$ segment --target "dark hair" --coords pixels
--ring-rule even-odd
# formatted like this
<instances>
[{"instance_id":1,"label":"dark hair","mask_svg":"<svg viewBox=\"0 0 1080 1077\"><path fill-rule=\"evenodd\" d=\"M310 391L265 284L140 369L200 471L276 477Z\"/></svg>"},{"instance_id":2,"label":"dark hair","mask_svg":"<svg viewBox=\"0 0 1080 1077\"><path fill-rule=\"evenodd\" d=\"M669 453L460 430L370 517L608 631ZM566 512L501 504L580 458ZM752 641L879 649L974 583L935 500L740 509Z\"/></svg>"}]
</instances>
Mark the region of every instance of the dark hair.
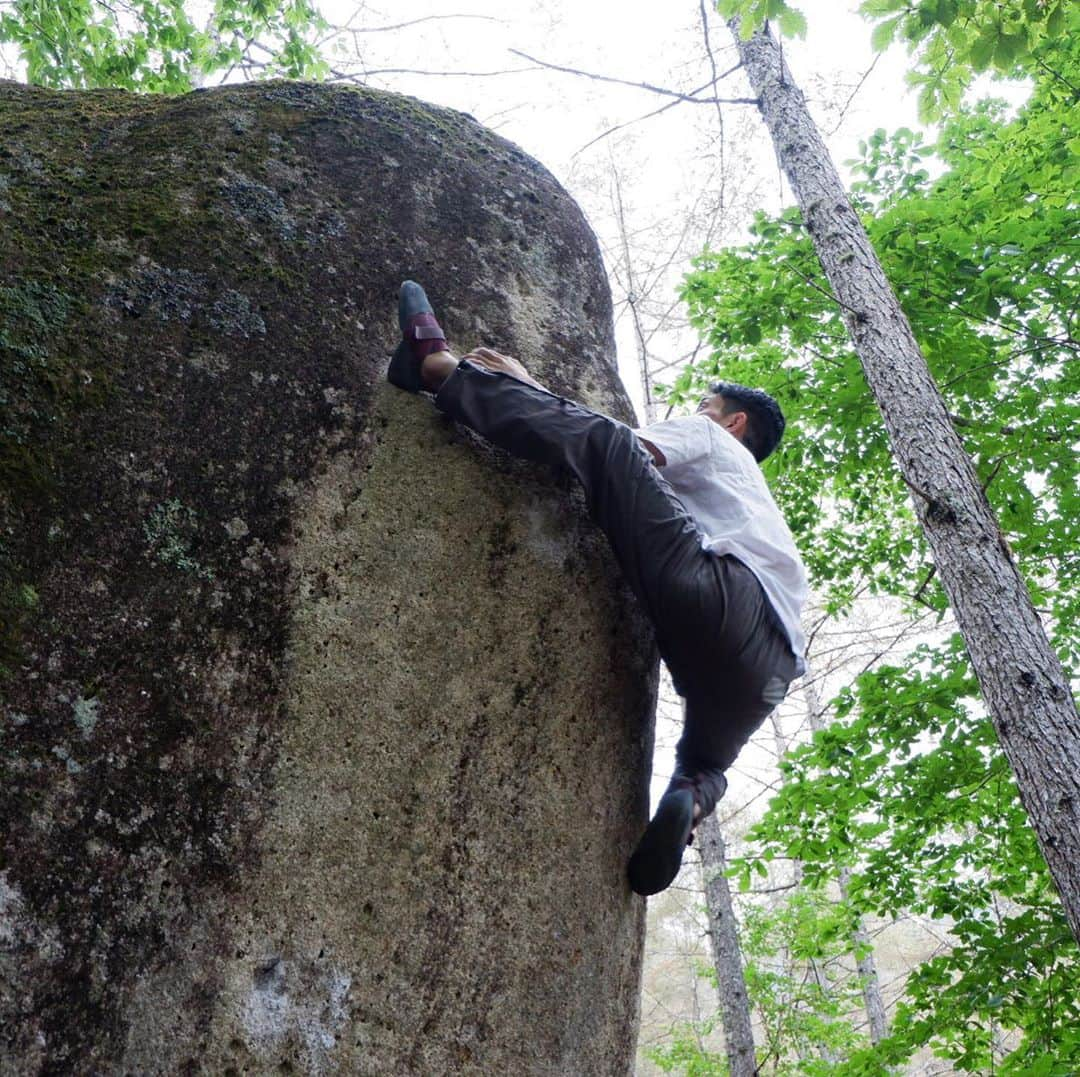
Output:
<instances>
[{"instance_id":1,"label":"dark hair","mask_svg":"<svg viewBox=\"0 0 1080 1077\"><path fill-rule=\"evenodd\" d=\"M759 463L768 457L780 441L786 424L783 414L776 400L762 390L750 388L735 383L717 382L711 386L711 393L721 396L725 400L724 415L743 410L747 416L747 422L742 441Z\"/></svg>"}]
</instances>

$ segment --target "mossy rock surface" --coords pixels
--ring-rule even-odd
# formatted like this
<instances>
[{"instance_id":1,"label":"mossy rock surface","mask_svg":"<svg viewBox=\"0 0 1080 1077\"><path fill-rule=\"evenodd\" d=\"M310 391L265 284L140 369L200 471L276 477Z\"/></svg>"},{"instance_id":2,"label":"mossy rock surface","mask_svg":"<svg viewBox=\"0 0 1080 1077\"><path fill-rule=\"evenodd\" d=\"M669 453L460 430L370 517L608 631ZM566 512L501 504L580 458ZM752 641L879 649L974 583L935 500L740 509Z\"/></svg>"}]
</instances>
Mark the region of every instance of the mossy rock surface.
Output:
<instances>
[{"instance_id":1,"label":"mossy rock surface","mask_svg":"<svg viewBox=\"0 0 1080 1077\"><path fill-rule=\"evenodd\" d=\"M0 1020L0 1074L452 1073L616 1074L632 1069L643 912L622 874L644 813L656 670L651 636L568 481L500 454L382 379L396 339L395 286L408 276L424 281L454 345L488 344L519 356L554 390L629 421L630 411L614 370L610 299L594 239L574 203L537 163L465 116L373 91L269 83L160 99L117 92L56 93L0 82Z\"/></svg>"}]
</instances>

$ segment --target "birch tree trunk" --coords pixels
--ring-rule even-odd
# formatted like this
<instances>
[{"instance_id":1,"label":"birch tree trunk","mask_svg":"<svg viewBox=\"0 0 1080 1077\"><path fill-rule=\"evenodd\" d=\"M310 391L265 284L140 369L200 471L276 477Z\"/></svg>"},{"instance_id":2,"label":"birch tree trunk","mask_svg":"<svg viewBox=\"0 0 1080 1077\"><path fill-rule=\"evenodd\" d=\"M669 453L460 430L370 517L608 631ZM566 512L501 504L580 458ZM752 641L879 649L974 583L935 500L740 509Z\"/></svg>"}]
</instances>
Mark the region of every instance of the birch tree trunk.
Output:
<instances>
[{"instance_id":1,"label":"birch tree trunk","mask_svg":"<svg viewBox=\"0 0 1080 1077\"><path fill-rule=\"evenodd\" d=\"M887 1035L888 1021L877 972L871 940L861 917L856 917L852 935L852 943L866 1011L871 1042L876 1045ZM806 701L808 721L812 732L822 730L825 726L822 703L812 671L808 670L803 683L803 690ZM841 869L839 877L839 887L842 900L847 904L851 874L847 867Z\"/></svg>"},{"instance_id":2,"label":"birch tree trunk","mask_svg":"<svg viewBox=\"0 0 1080 1077\"><path fill-rule=\"evenodd\" d=\"M730 890L725 872L726 864L724 841L715 814L710 814L697 826L696 839L699 845L712 951L716 972L726 1049L731 1077L754 1077L757 1069L750 1008Z\"/></svg>"},{"instance_id":3,"label":"birch tree trunk","mask_svg":"<svg viewBox=\"0 0 1080 1077\"><path fill-rule=\"evenodd\" d=\"M897 464L908 487L965 642L1001 744L1017 778L1019 790L1075 936L1080 940L1080 723L1064 670L1050 645L1010 551L909 326L780 51L767 28L743 42L736 18L728 22L763 118L837 300L884 421Z\"/></svg>"},{"instance_id":4,"label":"birch tree trunk","mask_svg":"<svg viewBox=\"0 0 1080 1077\"><path fill-rule=\"evenodd\" d=\"M879 983L871 940L861 917L857 917L852 934L852 940L868 1023L868 1029L871 1042L876 1045L888 1034L888 1019ZM842 900L847 903L851 872L845 868L840 871L839 887Z\"/></svg>"}]
</instances>

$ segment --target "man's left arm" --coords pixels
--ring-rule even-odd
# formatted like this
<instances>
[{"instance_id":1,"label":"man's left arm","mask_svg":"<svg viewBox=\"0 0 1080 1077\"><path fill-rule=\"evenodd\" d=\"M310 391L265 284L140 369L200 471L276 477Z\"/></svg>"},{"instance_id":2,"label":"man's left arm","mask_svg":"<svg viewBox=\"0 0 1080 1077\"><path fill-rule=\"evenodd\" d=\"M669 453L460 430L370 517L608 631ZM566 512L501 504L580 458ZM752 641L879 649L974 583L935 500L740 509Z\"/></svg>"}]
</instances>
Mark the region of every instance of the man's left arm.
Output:
<instances>
[{"instance_id":1,"label":"man's left arm","mask_svg":"<svg viewBox=\"0 0 1080 1077\"><path fill-rule=\"evenodd\" d=\"M519 380L548 392L549 390L529 374L525 366L517 359L507 356L485 347L479 347L463 357L475 365L488 370L505 373Z\"/></svg>"}]
</instances>

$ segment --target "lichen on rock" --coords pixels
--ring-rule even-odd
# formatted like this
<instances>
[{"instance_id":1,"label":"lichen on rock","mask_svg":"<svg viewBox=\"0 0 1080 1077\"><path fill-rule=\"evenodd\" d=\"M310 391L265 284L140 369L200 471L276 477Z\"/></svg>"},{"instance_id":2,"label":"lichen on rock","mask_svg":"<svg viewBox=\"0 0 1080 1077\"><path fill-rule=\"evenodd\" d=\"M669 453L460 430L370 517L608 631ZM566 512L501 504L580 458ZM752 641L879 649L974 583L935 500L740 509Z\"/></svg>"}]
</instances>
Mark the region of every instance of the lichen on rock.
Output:
<instances>
[{"instance_id":1,"label":"lichen on rock","mask_svg":"<svg viewBox=\"0 0 1080 1077\"><path fill-rule=\"evenodd\" d=\"M610 303L595 242L577 208L542 167L465 116L373 91L270 83L158 98L108 91L57 93L0 82L0 657L0 1022L4 1073L617 1073L631 1069L642 917L622 874L644 807L655 667L651 637L574 491L560 477L510 459L384 383L399 279L422 278L457 345L489 344L519 355L556 391L630 419L613 364Z\"/></svg>"}]
</instances>

